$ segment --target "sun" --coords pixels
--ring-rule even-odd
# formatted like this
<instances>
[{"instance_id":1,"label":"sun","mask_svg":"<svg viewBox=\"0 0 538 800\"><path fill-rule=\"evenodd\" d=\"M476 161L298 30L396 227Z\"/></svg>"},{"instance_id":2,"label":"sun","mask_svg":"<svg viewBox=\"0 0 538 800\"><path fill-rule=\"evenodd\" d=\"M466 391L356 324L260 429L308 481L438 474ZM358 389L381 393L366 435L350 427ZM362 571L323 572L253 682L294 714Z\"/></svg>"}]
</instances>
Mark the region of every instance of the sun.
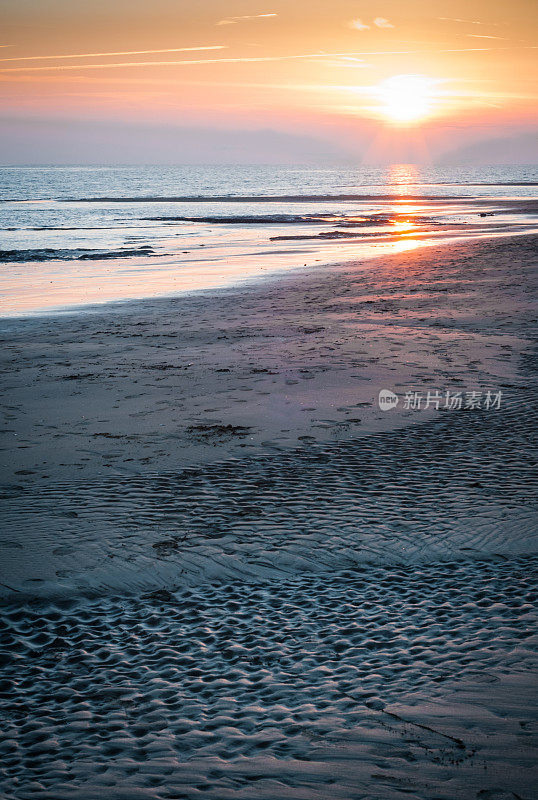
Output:
<instances>
[{"instance_id":1,"label":"sun","mask_svg":"<svg viewBox=\"0 0 538 800\"><path fill-rule=\"evenodd\" d=\"M381 104L380 111L385 118L394 123L411 123L419 121L428 116L432 105L433 97L433 88L435 81L422 75L404 74L388 78L379 85L376 92Z\"/></svg>"}]
</instances>

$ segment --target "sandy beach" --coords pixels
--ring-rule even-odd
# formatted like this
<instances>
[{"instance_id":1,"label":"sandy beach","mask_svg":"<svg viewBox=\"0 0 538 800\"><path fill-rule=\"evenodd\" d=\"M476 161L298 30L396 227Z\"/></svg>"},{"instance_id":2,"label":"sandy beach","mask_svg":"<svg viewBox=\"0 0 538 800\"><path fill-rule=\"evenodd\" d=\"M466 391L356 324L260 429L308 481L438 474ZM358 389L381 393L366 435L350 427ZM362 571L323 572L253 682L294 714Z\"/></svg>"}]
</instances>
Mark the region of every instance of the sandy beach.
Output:
<instances>
[{"instance_id":1,"label":"sandy beach","mask_svg":"<svg viewBox=\"0 0 538 800\"><path fill-rule=\"evenodd\" d=\"M2 386L0 615L2 619L0 704L5 720L0 733L0 790L6 798L154 798L399 800L533 800L536 783L536 718L531 711L535 684L536 512L533 475L536 396L536 237L527 235L412 249L380 258L286 272L232 288L89 308L74 314L0 320ZM383 388L398 394L398 406L382 412L377 397ZM445 408L446 393L463 395L462 407ZM406 393L422 395L421 407L406 407ZM477 408L468 402L471 391L480 396Z\"/></svg>"}]
</instances>

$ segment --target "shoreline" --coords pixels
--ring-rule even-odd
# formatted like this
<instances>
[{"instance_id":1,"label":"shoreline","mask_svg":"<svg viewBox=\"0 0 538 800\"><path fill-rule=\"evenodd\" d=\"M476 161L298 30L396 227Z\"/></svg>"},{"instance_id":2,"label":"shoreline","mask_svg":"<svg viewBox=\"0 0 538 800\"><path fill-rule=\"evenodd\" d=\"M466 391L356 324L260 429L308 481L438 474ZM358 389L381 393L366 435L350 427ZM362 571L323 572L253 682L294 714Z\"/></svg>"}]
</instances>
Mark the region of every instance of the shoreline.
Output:
<instances>
[{"instance_id":1,"label":"shoreline","mask_svg":"<svg viewBox=\"0 0 538 800\"><path fill-rule=\"evenodd\" d=\"M256 250L263 242L247 241L207 246L207 242L188 245L189 249L175 252L160 252L149 245L138 248L142 252L137 257L134 250L104 252L75 249L81 256L66 259L55 258L47 251L44 258L32 262L31 251L0 251L0 255L14 253L25 258L6 261L3 294L14 297L8 310L0 312L0 322L77 314L96 313L109 307L112 311L126 304L186 297L192 294L247 287L253 283L271 281L286 273L387 258L408 250L450 247L456 244L538 235L538 228L533 230L530 220L484 226L475 222L453 223L432 221L424 228L414 210L408 230L367 233L352 231L298 232L300 225L290 234L275 225L277 235L269 237L266 244L275 250ZM492 216L513 213L520 201L510 200L506 207L480 216ZM523 208L523 213L536 214L537 201L528 200ZM171 244L180 233L170 233L159 244ZM26 262L33 271L23 279L19 271ZM85 285L83 301L73 302L80 293L81 281ZM346 247L359 248L358 254L345 254ZM47 297L47 306L37 305L38 298ZM224 222L221 227L231 227ZM277 249L282 244L286 249Z\"/></svg>"},{"instance_id":2,"label":"shoreline","mask_svg":"<svg viewBox=\"0 0 538 800\"><path fill-rule=\"evenodd\" d=\"M387 350L383 335L421 333L447 329L446 347L457 347L454 337L459 328L459 313L452 300L462 297L464 313L472 315L462 326L471 346L481 347L481 335L506 338L508 351L527 348L526 326L534 320L532 289L525 284L535 279L531 265L515 264L523 283L518 291L515 280L510 283L523 302L517 309L525 318L512 318L471 285L474 275L465 276L465 264L477 254L480 260L477 270L480 282L496 288L507 266L486 263L499 252L504 259L512 248L517 261L520 251L531 259L535 256L538 234L512 235L431 245L390 254L274 273L238 284L177 295L134 299L94 305L62 313L0 318L0 341L6 347L0 373L12 383L2 390L3 401L17 390L16 375L21 383L49 384L65 391L65 380L72 381L76 395L94 391L97 375L88 370L101 355L114 362L114 347L119 345L126 354L134 347L136 357L129 363L121 352L115 365L129 370L119 378L118 390L134 380L156 377L155 388L169 373L180 380L164 394L177 394L185 402L193 376L180 373L199 364L199 372L222 373L221 383L229 369L220 364L228 350L239 351L236 366L251 367L249 372L231 376L235 382L269 383L258 388L271 394L293 393L292 384L279 384L269 372L280 369L278 359L290 339L288 350L293 356L293 373L314 359L333 370L335 358L330 350L337 332L354 341L348 327L354 323L365 346L370 349L372 332L376 333L376 349ZM391 350L394 360L381 377L373 367L377 352L354 365L348 348L340 365L360 373L357 386L373 380L380 389L389 373L403 369L399 343ZM48 382L44 362L38 363L33 349L41 337L59 352L49 358L57 373ZM497 379L516 379L518 351L509 357L498 347L498 353L507 366L496 375ZM271 360L271 371L251 365L252 350ZM54 363L56 356L76 346L72 361ZM475 368L468 371L469 380L491 378L487 369L475 376ZM409 380L426 382L426 375L418 369L409 373ZM437 365L436 374L450 380L450 366L443 370ZM216 334L212 327L222 314L222 331ZM325 350L316 360L311 354L320 344ZM415 278L426 286L423 293L412 285ZM90 335L86 353L79 337ZM318 382L306 384L302 384L319 394ZM427 319L429 303L438 317ZM166 362L179 352L178 364ZM346 388L342 379L332 392ZM146 332L156 341L145 344ZM462 381L456 365L453 377ZM378 420L391 417L378 411ZM321 299L318 307L309 295ZM4 478L2 464L0 456L0 479ZM507 299L515 310L513 295ZM221 392L229 387L211 386ZM370 402L377 394L368 391ZM401 385L404 375L395 375ZM55 410L45 404L47 414ZM444 262L449 266L443 275Z\"/></svg>"},{"instance_id":3,"label":"shoreline","mask_svg":"<svg viewBox=\"0 0 538 800\"><path fill-rule=\"evenodd\" d=\"M406 253L433 249L443 251L448 248L467 245L478 246L499 240L518 240L523 237L531 240L538 237L538 230L529 230L501 232L493 232L451 236L442 241L433 238L427 241L412 241L409 247L390 252L365 253L353 258L341 258L335 261L323 261L317 258L313 264L275 269L264 268L264 274L250 275L236 278L234 282L204 287L182 290L175 293L170 293L58 306L49 309L33 310L18 314L0 314L0 335L3 331L2 324L14 325L28 321L43 321L49 319L63 319L80 315L95 315L118 311L129 314L132 306L136 314L137 306L144 306L148 304L187 299L191 297L217 296L221 293L254 289L278 281L288 275L299 277L367 262L397 258ZM381 246L384 242L375 242L375 246ZM275 251L275 255L290 255L286 253L279 253ZM404 239L398 243L407 244ZM330 245L322 246L329 249Z\"/></svg>"}]
</instances>

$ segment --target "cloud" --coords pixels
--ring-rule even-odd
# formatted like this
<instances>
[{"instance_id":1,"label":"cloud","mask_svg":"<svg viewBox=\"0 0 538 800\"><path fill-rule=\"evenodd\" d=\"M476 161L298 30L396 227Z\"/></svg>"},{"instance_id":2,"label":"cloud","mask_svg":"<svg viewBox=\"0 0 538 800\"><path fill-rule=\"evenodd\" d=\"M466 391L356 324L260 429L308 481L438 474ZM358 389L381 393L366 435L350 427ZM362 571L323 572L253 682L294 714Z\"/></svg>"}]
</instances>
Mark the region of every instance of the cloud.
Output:
<instances>
[{"instance_id":1,"label":"cloud","mask_svg":"<svg viewBox=\"0 0 538 800\"><path fill-rule=\"evenodd\" d=\"M467 34L466 33L467 37L473 38L488 39L505 40L505 37L502 37L490 35L471 34Z\"/></svg>"},{"instance_id":2,"label":"cloud","mask_svg":"<svg viewBox=\"0 0 538 800\"><path fill-rule=\"evenodd\" d=\"M480 21L457 18L436 17L438 20L469 24L478 25L491 25L498 26L498 23L490 22L487 23Z\"/></svg>"},{"instance_id":3,"label":"cloud","mask_svg":"<svg viewBox=\"0 0 538 800\"><path fill-rule=\"evenodd\" d=\"M361 53L345 52L334 53L328 52L319 52L306 54L295 54L276 56L242 57L229 57L210 59L196 59L169 61L112 62L108 63L77 64L37 66L25 66L4 68L0 67L0 74L9 73L49 71L60 71L71 70L119 68L154 66L180 66L231 63L247 63L276 62L300 59L321 59L354 57L362 55Z\"/></svg>"},{"instance_id":4,"label":"cloud","mask_svg":"<svg viewBox=\"0 0 538 800\"><path fill-rule=\"evenodd\" d=\"M266 14L246 15L240 16L236 16L224 19L216 23L217 26L236 24L238 22L246 20L251 20L267 18L272 18L277 17L277 13L264 13Z\"/></svg>"},{"instance_id":5,"label":"cloud","mask_svg":"<svg viewBox=\"0 0 538 800\"><path fill-rule=\"evenodd\" d=\"M390 29L395 27L390 21L383 17L376 17L374 20L374 25L379 28L384 29Z\"/></svg>"},{"instance_id":6,"label":"cloud","mask_svg":"<svg viewBox=\"0 0 538 800\"><path fill-rule=\"evenodd\" d=\"M189 125L188 121L181 125L101 122L96 120L73 120L67 125L64 120L47 119L9 118L1 117L0 122L0 146L5 163L27 164L43 162L54 164L146 164L150 153L152 163L169 165L181 163L234 164L257 163L295 166L299 164L321 165L339 163L348 156L344 146L318 136L263 127L252 130Z\"/></svg>"},{"instance_id":7,"label":"cloud","mask_svg":"<svg viewBox=\"0 0 538 800\"><path fill-rule=\"evenodd\" d=\"M250 63L275 62L299 59L319 59L372 56L421 54L426 53L479 52L501 51L517 49L538 49L537 45L480 47L432 49L426 50L390 50L330 53L332 52L321 52L306 54L294 54L278 56L243 57L229 57L210 59L198 59L167 61L119 62L91 64L32 66L24 66L12 68L0 67L0 74L26 72L101 69L136 67L177 66L230 63Z\"/></svg>"},{"instance_id":8,"label":"cloud","mask_svg":"<svg viewBox=\"0 0 538 800\"><path fill-rule=\"evenodd\" d=\"M507 137L480 140L469 144L463 144L456 148L443 153L437 158L437 163L442 165L467 164L477 165L506 164L510 163L524 165L537 162L538 150L536 143L536 137L533 133L529 134L525 132L514 132L511 136Z\"/></svg>"},{"instance_id":9,"label":"cloud","mask_svg":"<svg viewBox=\"0 0 538 800\"><path fill-rule=\"evenodd\" d=\"M363 23L361 19L356 19L354 20L353 20L348 23L348 27L353 28L351 29L362 31L371 29L370 28L370 26L364 23Z\"/></svg>"},{"instance_id":10,"label":"cloud","mask_svg":"<svg viewBox=\"0 0 538 800\"><path fill-rule=\"evenodd\" d=\"M70 59L130 55L169 53L217 50L228 49L227 46L222 45L214 46L187 47L181 48L172 48L152 50L126 51L104 52L77 54L68 54L44 56L29 56L4 58L0 59L1 62L12 61L41 60L64 59Z\"/></svg>"}]
</instances>

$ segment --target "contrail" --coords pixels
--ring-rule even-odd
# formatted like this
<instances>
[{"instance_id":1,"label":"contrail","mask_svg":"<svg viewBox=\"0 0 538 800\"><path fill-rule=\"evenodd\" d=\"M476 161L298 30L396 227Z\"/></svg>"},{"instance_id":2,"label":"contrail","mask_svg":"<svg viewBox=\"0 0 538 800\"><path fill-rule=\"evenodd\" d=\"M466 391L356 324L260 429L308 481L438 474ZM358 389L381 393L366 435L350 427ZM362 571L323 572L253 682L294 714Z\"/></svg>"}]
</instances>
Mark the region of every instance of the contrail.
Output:
<instances>
[{"instance_id":1,"label":"contrail","mask_svg":"<svg viewBox=\"0 0 538 800\"><path fill-rule=\"evenodd\" d=\"M430 52L440 53L457 52L485 52L505 50L512 50L516 46L508 46L504 47L462 48L455 48L423 50L329 53L320 53L261 57L235 57L216 59L197 59L173 61L153 61L109 63L74 65L5 68L0 68L0 73L40 71L57 71L91 69L103 69L152 66L180 66L231 63L251 63L270 62L300 59L319 59L339 57L414 54L420 54ZM538 47L530 45L516 48L519 49L537 49Z\"/></svg>"},{"instance_id":2,"label":"contrail","mask_svg":"<svg viewBox=\"0 0 538 800\"><path fill-rule=\"evenodd\" d=\"M62 59L72 59L90 57L99 57L161 53L218 50L227 49L227 46L221 45L216 46L205 46L195 47L173 48L150 50L128 51L108 52L58 55L40 56L13 57L0 59L1 62L10 61L37 60ZM1 47L6 47L6 44Z\"/></svg>"}]
</instances>

